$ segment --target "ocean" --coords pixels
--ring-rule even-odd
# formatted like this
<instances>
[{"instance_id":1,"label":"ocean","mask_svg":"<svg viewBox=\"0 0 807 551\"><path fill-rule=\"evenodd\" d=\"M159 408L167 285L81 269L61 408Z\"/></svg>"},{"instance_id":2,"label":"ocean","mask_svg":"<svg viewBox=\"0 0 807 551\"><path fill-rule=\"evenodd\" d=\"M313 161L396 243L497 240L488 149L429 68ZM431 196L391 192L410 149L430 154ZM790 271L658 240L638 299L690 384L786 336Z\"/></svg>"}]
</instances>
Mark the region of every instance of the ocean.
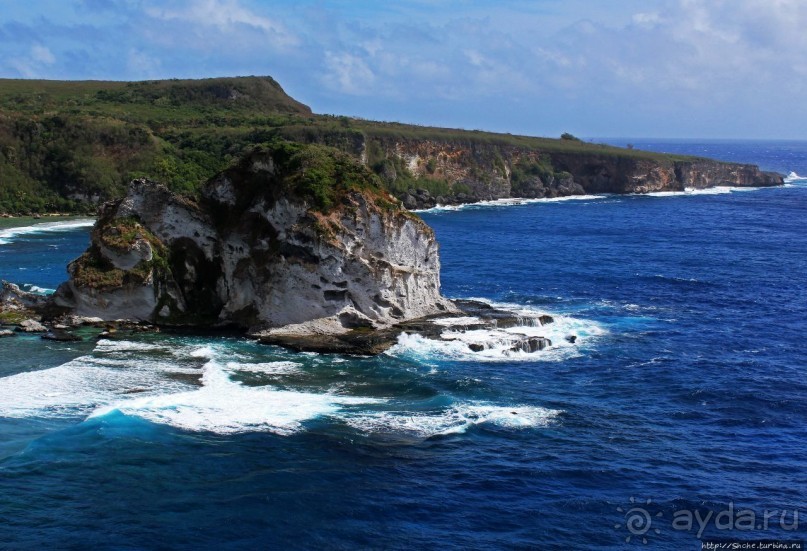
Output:
<instances>
[{"instance_id":1,"label":"ocean","mask_svg":"<svg viewBox=\"0 0 807 551\"><path fill-rule=\"evenodd\" d=\"M50 342L22 334L0 342L0 548L203 549L531 549L700 549L702 539L807 539L807 353L803 342L807 326L807 179L807 142L644 141L611 139L610 143L745 162L791 175L785 187L750 190L723 188L694 192L503 202L421 212L441 243L443 293L452 298L478 298L520 312L525 319L549 312L555 324L520 328L552 338L553 348L531 355L509 352L505 333L493 331L473 335L490 346L476 354L457 341L437 342L406 335L387 353L372 358L292 352L230 336L144 334L117 341ZM0 220L0 277L47 293L66 278L65 264L86 248L91 220L64 221Z\"/></svg>"}]
</instances>

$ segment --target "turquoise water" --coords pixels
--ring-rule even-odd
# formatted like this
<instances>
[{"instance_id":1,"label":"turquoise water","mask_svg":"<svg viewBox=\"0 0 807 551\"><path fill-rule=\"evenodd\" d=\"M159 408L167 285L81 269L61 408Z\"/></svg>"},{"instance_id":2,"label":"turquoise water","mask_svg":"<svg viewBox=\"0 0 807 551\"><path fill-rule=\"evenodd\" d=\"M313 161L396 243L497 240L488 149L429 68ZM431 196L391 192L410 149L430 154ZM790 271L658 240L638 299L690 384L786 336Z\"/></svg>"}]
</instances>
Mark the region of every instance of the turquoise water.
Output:
<instances>
[{"instance_id":1,"label":"turquoise water","mask_svg":"<svg viewBox=\"0 0 807 551\"><path fill-rule=\"evenodd\" d=\"M423 212L441 242L444 292L451 297L478 297L519 311L526 317L550 312L558 322L544 329L557 345L540 355L506 354L502 333L476 335L494 345L482 356L456 344L406 337L389 353L373 358L293 353L227 336L139 335L120 341L49 343L24 335L0 341L0 547L35 549L45 547L138 549L161 548L482 548L617 549L636 545L662 549L699 549L697 524L689 531L672 523L688 510L706 516L737 510L785 512L784 521L749 530L708 523L700 537L805 539L805 527L793 525L793 510L805 510L807 429L804 335L807 325L807 247L803 239L807 208L807 182L795 180L786 188L657 196L603 197ZM64 264L87 246L88 226L26 233L0 232L0 277L50 290L64 278ZM783 172L807 173L807 151L794 156L759 143L746 160ZM723 155L736 155L735 144L723 144ZM562 339L571 332L581 337L574 346ZM644 511L651 525L634 524Z\"/></svg>"}]
</instances>

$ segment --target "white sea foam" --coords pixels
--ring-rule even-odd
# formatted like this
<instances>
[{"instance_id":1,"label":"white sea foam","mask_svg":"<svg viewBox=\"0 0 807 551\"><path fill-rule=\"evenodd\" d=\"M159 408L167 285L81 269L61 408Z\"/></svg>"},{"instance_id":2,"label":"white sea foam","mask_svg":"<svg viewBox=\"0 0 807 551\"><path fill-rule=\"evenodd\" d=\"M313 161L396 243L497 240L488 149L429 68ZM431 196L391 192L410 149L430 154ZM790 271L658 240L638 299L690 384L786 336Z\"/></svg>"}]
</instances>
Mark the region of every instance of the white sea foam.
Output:
<instances>
[{"instance_id":1,"label":"white sea foam","mask_svg":"<svg viewBox=\"0 0 807 551\"><path fill-rule=\"evenodd\" d=\"M439 205L426 209L419 209L412 211L424 213L455 211L480 208L516 206L540 203L550 203L568 201L588 201L606 199L614 199L621 196L617 194L588 194L550 198L508 198L455 205ZM664 197L710 195L717 195L737 192L756 191L763 187L729 186L716 186L702 189L692 188L686 188L682 191L667 191L627 194L636 197ZM793 172L783 180L787 183L798 181L807 181L807 180Z\"/></svg>"},{"instance_id":2,"label":"white sea foam","mask_svg":"<svg viewBox=\"0 0 807 551\"><path fill-rule=\"evenodd\" d=\"M28 226L0 229L0 245L11 243L17 237L22 235L51 232L67 231L78 228L94 226L95 220L92 219L76 219L76 220L40 223Z\"/></svg>"},{"instance_id":3,"label":"white sea foam","mask_svg":"<svg viewBox=\"0 0 807 551\"><path fill-rule=\"evenodd\" d=\"M205 346L184 345L173 341L164 345L126 341L101 341L92 355L84 356L54 368L0 378L0 417L83 417L98 418L114 412L185 430L228 434L259 431L288 435L303 430L306 422L319 418L334 419L366 433L391 432L422 436L463 432L473 425L487 424L515 429L545 426L558 412L537 407L497 405L483 402L459 403L438 411L405 411L406 407L385 397L346 396L349 384L334 385L321 392L299 391L271 386L249 386L230 377L240 372L283 374L297 372L304 364L291 361L267 361L259 363L228 361L234 356L217 344ZM201 368L180 362L179 358L197 358L205 362Z\"/></svg>"},{"instance_id":4,"label":"white sea foam","mask_svg":"<svg viewBox=\"0 0 807 551\"><path fill-rule=\"evenodd\" d=\"M189 356L197 358L209 358L215 355L215 350L210 346L204 346L195 349L189 353Z\"/></svg>"},{"instance_id":5,"label":"white sea foam","mask_svg":"<svg viewBox=\"0 0 807 551\"><path fill-rule=\"evenodd\" d=\"M525 205L539 203L548 203L569 201L584 200L582 201L601 199L609 196L606 194L598 195L577 195L549 198L505 198L493 200L482 201L457 205L440 205L427 209L414 210L414 212L436 212L453 211L480 208L501 207Z\"/></svg>"},{"instance_id":6,"label":"white sea foam","mask_svg":"<svg viewBox=\"0 0 807 551\"><path fill-rule=\"evenodd\" d=\"M41 287L31 284L21 284L20 288L24 291L36 294L44 295L48 295L54 293L56 289L45 288Z\"/></svg>"},{"instance_id":7,"label":"white sea foam","mask_svg":"<svg viewBox=\"0 0 807 551\"><path fill-rule=\"evenodd\" d=\"M792 171L784 178L784 182L789 183L791 183L799 181L807 181L807 177L802 176L798 174L794 171Z\"/></svg>"},{"instance_id":8,"label":"white sea foam","mask_svg":"<svg viewBox=\"0 0 807 551\"><path fill-rule=\"evenodd\" d=\"M99 352L109 352L113 353L117 352L146 351L151 351L164 349L165 347L153 344L142 342L122 340L101 339L97 342L95 350Z\"/></svg>"},{"instance_id":9,"label":"white sea foam","mask_svg":"<svg viewBox=\"0 0 807 551\"><path fill-rule=\"evenodd\" d=\"M715 187L699 189L693 188L687 188L683 191L674 191L652 192L641 194L631 194L632 196L643 197L665 197L686 196L715 195L728 194L738 192L756 191L763 188L757 187L722 186L715 186Z\"/></svg>"},{"instance_id":10,"label":"white sea foam","mask_svg":"<svg viewBox=\"0 0 807 551\"><path fill-rule=\"evenodd\" d=\"M252 363L228 362L225 367L227 371L238 372L261 373L272 375L285 375L289 374L300 373L303 363L288 361L272 361L274 362Z\"/></svg>"},{"instance_id":11,"label":"white sea foam","mask_svg":"<svg viewBox=\"0 0 807 551\"><path fill-rule=\"evenodd\" d=\"M266 431L284 435L292 434L302 429L302 423L325 415L338 413L342 407L362 404L379 403L378 399L343 396L327 393L316 393L279 390L267 386L253 387L243 385L230 379L228 371L216 359L216 351L211 347L203 347L192 352L193 357L207 357L201 388L182 392L140 397L116 402L95 411L90 417L100 416L116 411L146 419L152 422L170 425L184 430L203 431L225 434L258 431Z\"/></svg>"},{"instance_id":12,"label":"white sea foam","mask_svg":"<svg viewBox=\"0 0 807 551\"><path fill-rule=\"evenodd\" d=\"M352 427L365 432L408 434L424 437L463 433L473 426L486 424L495 425L502 428L517 429L544 427L551 423L561 412L557 410L528 406L501 406L483 403L461 403L439 412L384 411L343 417L344 421Z\"/></svg>"},{"instance_id":13,"label":"white sea foam","mask_svg":"<svg viewBox=\"0 0 807 551\"><path fill-rule=\"evenodd\" d=\"M416 358L446 359L458 361L554 361L579 355L579 348L594 339L608 333L604 327L592 321L566 316L551 314L555 322L542 325L538 318L547 312L519 305L492 302L481 299L473 299L486 302L497 308L511 312L520 319L520 324L511 328L464 329L480 319L472 317L454 318L442 318L438 321L446 328L439 339L426 338L419 334L400 334L397 344L386 353L397 356L412 356ZM517 342L526 337L546 337L553 343L549 348L533 353L513 349ZM473 351L469 345L481 345L483 350ZM577 336L576 343L571 343L566 337Z\"/></svg>"},{"instance_id":14,"label":"white sea foam","mask_svg":"<svg viewBox=\"0 0 807 551\"><path fill-rule=\"evenodd\" d=\"M134 391L147 393L152 395L181 390L189 387L188 383L173 380L165 376L177 370L173 363L142 359L135 362L124 360L83 356L54 368L22 373L0 379L0 417L60 417L86 414L97 406L111 402Z\"/></svg>"}]
</instances>

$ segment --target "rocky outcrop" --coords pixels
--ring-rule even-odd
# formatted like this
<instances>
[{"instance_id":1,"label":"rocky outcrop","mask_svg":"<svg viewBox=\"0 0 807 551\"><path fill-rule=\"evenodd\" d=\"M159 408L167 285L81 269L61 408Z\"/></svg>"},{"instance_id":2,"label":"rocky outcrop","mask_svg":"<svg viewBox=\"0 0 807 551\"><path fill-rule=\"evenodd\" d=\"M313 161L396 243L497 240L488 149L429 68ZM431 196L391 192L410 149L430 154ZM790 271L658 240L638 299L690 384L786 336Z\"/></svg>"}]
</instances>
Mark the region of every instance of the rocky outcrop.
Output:
<instances>
[{"instance_id":1,"label":"rocky outcrop","mask_svg":"<svg viewBox=\"0 0 807 551\"><path fill-rule=\"evenodd\" d=\"M47 297L33 293L24 291L17 285L4 281L0 281L0 324L17 324L28 321L38 324L38 320L42 311L47 307L48 301Z\"/></svg>"},{"instance_id":2,"label":"rocky outcrop","mask_svg":"<svg viewBox=\"0 0 807 551\"><path fill-rule=\"evenodd\" d=\"M45 296L25 291L15 284L5 281L0 281L0 311L33 311L43 306L48 301Z\"/></svg>"},{"instance_id":3,"label":"rocky outcrop","mask_svg":"<svg viewBox=\"0 0 807 551\"><path fill-rule=\"evenodd\" d=\"M363 327L354 328L346 332L302 331L293 326L274 331L252 335L265 344L278 345L298 351L306 351L370 355L382 352L396 344L402 334L417 334L424 338L440 342L456 341L457 331L471 339L483 338L477 334L526 326L541 327L554 322L551 316L543 315L527 318L506 310L496 308L486 303L472 300L456 300L452 311L397 323L388 327L373 330ZM517 332L508 332L498 336L507 342L508 348L502 353L537 353L553 345L549 338L530 336ZM493 345L497 344L495 338L493 342L468 342L467 352L484 353Z\"/></svg>"},{"instance_id":4,"label":"rocky outcrop","mask_svg":"<svg viewBox=\"0 0 807 551\"><path fill-rule=\"evenodd\" d=\"M552 155L553 166L572 175L575 181L588 193L643 193L663 191L683 191L688 188L700 189L717 186L759 187L783 185L783 177L779 174L761 171L754 165L727 163L705 159L670 158L661 160L656 156L641 157L641 152L636 152L634 156L620 156L612 154L587 155L566 153Z\"/></svg>"},{"instance_id":5,"label":"rocky outcrop","mask_svg":"<svg viewBox=\"0 0 807 551\"><path fill-rule=\"evenodd\" d=\"M35 333L46 332L47 328L42 324L38 321L34 319L30 319L20 322L17 330L20 332L31 333Z\"/></svg>"},{"instance_id":6,"label":"rocky outcrop","mask_svg":"<svg viewBox=\"0 0 807 551\"><path fill-rule=\"evenodd\" d=\"M375 176L347 155L325 147L284 144L254 150L235 166L207 182L197 203L181 198L159 184L144 179L132 181L126 198L103 205L87 252L69 266L70 280L58 288L54 303L78 316L94 316L105 320L130 319L163 325L211 326L236 325L269 339L273 332L293 330L296 334L341 334L359 328L375 330L408 320L456 310L440 293L438 245L430 228L377 186Z\"/></svg>"},{"instance_id":7,"label":"rocky outcrop","mask_svg":"<svg viewBox=\"0 0 807 551\"><path fill-rule=\"evenodd\" d=\"M532 319L479 302L446 300L440 293L438 245L430 228L379 187L377 178L351 156L323 146L281 143L254 150L237 164L209 181L196 202L174 194L158 183L143 179L132 181L126 198L103 205L87 251L67 267L71 278L59 287L50 306L46 339L68 341L78 337L66 329L83 325L107 325L101 338L116 338L115 327L125 320L164 327L236 328L261 342L305 351L375 354L394 346L402 333L415 333L478 354L498 353L479 334L496 333L495 346L505 354L533 354L553 345L548 338L533 335L534 328L553 323L551 316L535 314Z\"/></svg>"}]
</instances>

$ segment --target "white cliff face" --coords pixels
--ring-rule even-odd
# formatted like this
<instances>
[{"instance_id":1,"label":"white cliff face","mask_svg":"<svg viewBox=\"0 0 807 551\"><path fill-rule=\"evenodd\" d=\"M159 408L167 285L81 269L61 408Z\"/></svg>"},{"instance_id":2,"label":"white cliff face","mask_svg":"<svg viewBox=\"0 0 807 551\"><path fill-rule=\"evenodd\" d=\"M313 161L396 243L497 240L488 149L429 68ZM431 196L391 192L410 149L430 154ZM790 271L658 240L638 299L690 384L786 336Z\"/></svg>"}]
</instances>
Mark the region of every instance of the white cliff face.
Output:
<instances>
[{"instance_id":1,"label":"white cliff face","mask_svg":"<svg viewBox=\"0 0 807 551\"><path fill-rule=\"evenodd\" d=\"M335 317L345 326L360 324L386 325L450 310L454 307L440 295L438 247L431 231L425 224L399 211L386 212L371 204L359 193L349 196L350 205L336 212L340 215L319 219L309 213L306 205L281 199L271 206L253 205L250 212L269 223L275 236L265 235L253 240L239 229L222 235L221 256L226 290L222 315L222 319L253 307L257 310L256 323L272 327L303 323L312 320ZM218 182L216 196L232 196Z\"/></svg>"},{"instance_id":2,"label":"white cliff face","mask_svg":"<svg viewBox=\"0 0 807 551\"><path fill-rule=\"evenodd\" d=\"M128 197L111 207L110 214L98 222L102 225L121 218L135 218L166 248L169 270L156 269L154 252L147 239L137 239L126 252L107 248L94 238L94 249L112 268L126 272L149 269L149 276L116 288L96 288L71 281L56 299L82 316L182 324L233 323L246 327L270 329L302 324L306 331L331 333L359 326L385 327L395 323L454 310L454 306L440 295L438 246L430 228L414 216L394 206L380 207L368 193L348 192L340 205L325 214L312 210L303 200L293 197L268 197L247 201L238 181L223 174L207 184L201 206L178 199L160 185L143 180L133 181ZM269 183L275 173L275 165L264 158L249 166L250 177Z\"/></svg>"},{"instance_id":3,"label":"white cliff face","mask_svg":"<svg viewBox=\"0 0 807 551\"><path fill-rule=\"evenodd\" d=\"M157 294L152 284L137 285L116 290L102 290L73 287L73 298L72 311L75 315L85 317L97 317L107 321L121 320L142 321L152 321L157 304Z\"/></svg>"}]
</instances>

